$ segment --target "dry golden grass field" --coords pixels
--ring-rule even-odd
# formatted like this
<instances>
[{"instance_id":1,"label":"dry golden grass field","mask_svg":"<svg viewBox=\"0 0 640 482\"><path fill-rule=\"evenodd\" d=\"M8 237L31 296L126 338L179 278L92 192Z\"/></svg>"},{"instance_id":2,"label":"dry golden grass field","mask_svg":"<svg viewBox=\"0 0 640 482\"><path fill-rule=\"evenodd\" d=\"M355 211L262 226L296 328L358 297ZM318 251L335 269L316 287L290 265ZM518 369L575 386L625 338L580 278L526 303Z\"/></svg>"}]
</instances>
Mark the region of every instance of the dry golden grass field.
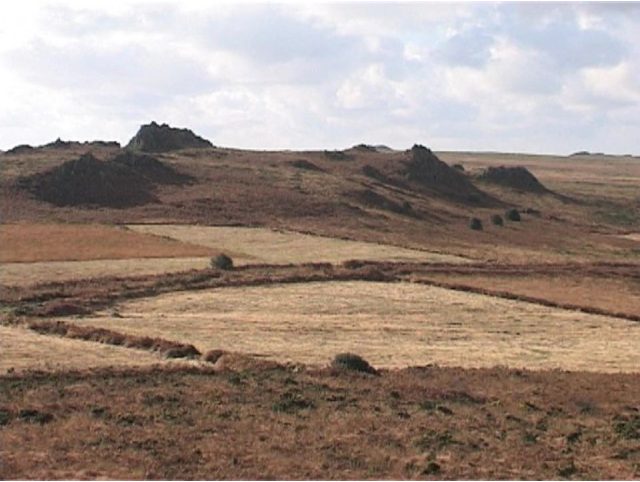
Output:
<instances>
[{"instance_id":1,"label":"dry golden grass field","mask_svg":"<svg viewBox=\"0 0 640 482\"><path fill-rule=\"evenodd\" d=\"M105 313L79 319L75 323L103 327L125 333L154 336L193 344L201 351L219 349L252 354L274 360L324 365L338 352L358 352L377 367L395 368L433 363L446 366L487 367L498 365L534 369L561 369L612 372L634 372L640 365L640 324L630 321L428 286L406 283L378 283L353 281L294 284L220 289L169 294L119 304Z\"/></svg>"},{"instance_id":2,"label":"dry golden grass field","mask_svg":"<svg viewBox=\"0 0 640 482\"><path fill-rule=\"evenodd\" d=\"M49 261L26 263L3 263L0 278L1 283L8 286L27 286L42 283L106 277L124 277L159 274L206 268L211 260L208 256L203 258L180 257L176 258L137 258L106 260L74 261Z\"/></svg>"},{"instance_id":3,"label":"dry golden grass field","mask_svg":"<svg viewBox=\"0 0 640 482\"><path fill-rule=\"evenodd\" d=\"M381 244L338 239L291 232L282 232L261 228L209 226L161 225L128 225L128 228L137 232L170 238L186 243L209 247L232 253L237 251L238 264L263 263L268 264L298 264L316 262L340 263L349 260L360 259L365 260L402 262L407 261L462 263L467 259L456 256Z\"/></svg>"},{"instance_id":4,"label":"dry golden grass field","mask_svg":"<svg viewBox=\"0 0 640 482\"><path fill-rule=\"evenodd\" d=\"M456 256L378 244L337 239L259 228L171 225L131 225L127 226L46 224L10 224L0 226L0 261L2 265L0 283L10 286L26 286L39 283L111 276L123 277L167 273L207 268L211 256L223 252L232 256L236 265L259 264L297 264L313 262L340 263L354 258L381 261L407 261L465 263L467 259Z\"/></svg>"},{"instance_id":5,"label":"dry golden grass field","mask_svg":"<svg viewBox=\"0 0 640 482\"><path fill-rule=\"evenodd\" d=\"M146 366L169 363L169 361L145 351L136 350L84 341L41 335L22 327L8 327L0 326L0 373L4 374L8 372L23 372L29 370L38 370L53 371L84 368L90 368L116 366Z\"/></svg>"}]
</instances>

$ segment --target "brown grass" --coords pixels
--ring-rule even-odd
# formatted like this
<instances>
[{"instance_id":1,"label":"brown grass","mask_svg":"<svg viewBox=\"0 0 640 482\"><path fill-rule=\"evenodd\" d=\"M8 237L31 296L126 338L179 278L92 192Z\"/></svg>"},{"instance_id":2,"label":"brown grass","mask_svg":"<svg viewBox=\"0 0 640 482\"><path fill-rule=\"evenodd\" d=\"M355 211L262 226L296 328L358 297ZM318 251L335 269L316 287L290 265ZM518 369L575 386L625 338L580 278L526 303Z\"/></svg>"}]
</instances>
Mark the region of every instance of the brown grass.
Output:
<instances>
[{"instance_id":1,"label":"brown grass","mask_svg":"<svg viewBox=\"0 0 640 482\"><path fill-rule=\"evenodd\" d=\"M434 367L383 372L378 376L276 367L227 373L192 368L153 370L100 370L87 373L66 373L0 378L0 409L6 424L0 428L0 479L245 479L359 480L364 479L553 479L568 478L591 480L640 478L640 451L632 428L638 423L639 375L538 372L497 369L470 370ZM39 422L20 414L40 414Z\"/></svg>"},{"instance_id":2,"label":"brown grass","mask_svg":"<svg viewBox=\"0 0 640 482\"><path fill-rule=\"evenodd\" d=\"M160 353L167 358L198 358L201 354L193 345L171 341L159 338L153 338L146 336L136 336L128 335L111 330L89 326L80 326L59 321L37 321L28 323L29 329L41 334L49 334L61 336L72 339L77 339L105 344L152 351Z\"/></svg>"},{"instance_id":3,"label":"brown grass","mask_svg":"<svg viewBox=\"0 0 640 482\"><path fill-rule=\"evenodd\" d=\"M496 209L455 203L428 190L390 184L369 178L362 172L363 166L401 168L404 152L384 153L355 152L349 162L334 162L321 152L254 152L226 149L178 152L162 156L162 161L194 177L197 182L188 186L163 186L156 193L161 203L126 209L106 209L54 208L34 200L14 186L17 178L78 157L78 148L53 153L42 151L23 156L6 156L0 167L0 215L4 221L49 222L56 219L79 223L144 223L261 226L471 257L479 260L528 261L547 261L639 258L638 242L608 236L624 226L627 231L637 225L640 213L632 202L638 197L637 182L640 163L637 159L607 158L585 160L540 156L456 153L456 162L466 157L477 158L479 167L489 164L524 164L547 185L563 194L578 197L577 202L567 202L564 198L547 195L520 194L507 189L488 187L487 191L509 204L541 211L541 216L528 216L517 226L509 225L502 229L485 228L481 236L468 230L465 221L474 216L487 221ZM400 205L410 202L415 218L365 205L348 194L365 188ZM300 170L290 165L300 158L317 165L323 172ZM547 176L554 170L563 179L559 185ZM107 154L96 150L95 155L104 158Z\"/></svg>"},{"instance_id":4,"label":"brown grass","mask_svg":"<svg viewBox=\"0 0 640 482\"><path fill-rule=\"evenodd\" d=\"M617 278L564 274L546 275L533 272L525 276L518 275L456 274L439 273L428 275L428 279L442 283L446 286L466 286L489 292L509 293L515 296L534 298L540 300L544 300L557 305L569 305L578 306L584 309L592 308L610 313L623 313L629 315L636 315L640 321L640 279L628 278Z\"/></svg>"},{"instance_id":5,"label":"brown grass","mask_svg":"<svg viewBox=\"0 0 640 482\"><path fill-rule=\"evenodd\" d=\"M123 303L117 306L118 317L106 312L97 317L72 321L77 324L99 326L138 336L155 336L193 344L202 352L215 348L264 356L273 359L324 365L335 353L354 352L363 356L375 366L398 367L431 363L470 367L504 365L513 367L605 371L637 371L640 364L640 345L636 333L640 328L637 322L488 296L408 283L377 283L354 281L343 281L216 289L207 291L174 293Z\"/></svg>"},{"instance_id":6,"label":"brown grass","mask_svg":"<svg viewBox=\"0 0 640 482\"><path fill-rule=\"evenodd\" d=\"M202 246L129 230L121 227L93 224L22 224L0 224L0 263L51 261L78 261L138 258L170 258L212 256L220 251L210 246Z\"/></svg>"}]
</instances>

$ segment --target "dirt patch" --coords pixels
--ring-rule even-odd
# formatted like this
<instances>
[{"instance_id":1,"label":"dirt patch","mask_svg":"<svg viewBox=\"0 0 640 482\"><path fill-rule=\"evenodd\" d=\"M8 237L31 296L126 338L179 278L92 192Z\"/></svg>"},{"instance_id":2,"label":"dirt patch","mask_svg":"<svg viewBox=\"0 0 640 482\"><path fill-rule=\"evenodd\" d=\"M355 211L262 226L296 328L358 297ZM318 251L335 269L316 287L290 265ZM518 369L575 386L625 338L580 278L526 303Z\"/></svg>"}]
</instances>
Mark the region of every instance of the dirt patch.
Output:
<instances>
[{"instance_id":1,"label":"dirt patch","mask_svg":"<svg viewBox=\"0 0 640 482\"><path fill-rule=\"evenodd\" d=\"M479 179L492 183L508 187L521 191L536 193L544 193L549 191L527 168L520 166L510 166L512 167L501 166L495 167L490 165L484 172L479 175Z\"/></svg>"},{"instance_id":2,"label":"dirt patch","mask_svg":"<svg viewBox=\"0 0 640 482\"><path fill-rule=\"evenodd\" d=\"M191 130L184 128L173 128L166 124L158 124L152 121L150 124L142 125L136 135L128 143L127 148L148 152L164 152L188 148L206 148L213 147L211 142L195 134Z\"/></svg>"}]
</instances>

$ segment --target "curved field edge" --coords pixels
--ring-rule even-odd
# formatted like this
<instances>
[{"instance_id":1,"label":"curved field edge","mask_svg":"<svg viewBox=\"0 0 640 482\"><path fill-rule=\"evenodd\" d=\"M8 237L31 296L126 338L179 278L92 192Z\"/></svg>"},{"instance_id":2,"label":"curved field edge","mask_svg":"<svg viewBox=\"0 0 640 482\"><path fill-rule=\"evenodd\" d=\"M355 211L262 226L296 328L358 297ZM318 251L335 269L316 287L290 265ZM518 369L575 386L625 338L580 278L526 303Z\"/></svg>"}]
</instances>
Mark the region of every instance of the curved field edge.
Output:
<instances>
[{"instance_id":1,"label":"curved field edge","mask_svg":"<svg viewBox=\"0 0 640 482\"><path fill-rule=\"evenodd\" d=\"M554 368L611 372L637 372L640 365L640 343L634 334L640 329L638 322L527 302L415 283L343 280L339 282L330 281L219 288L208 290L176 292L117 304L107 311L67 321L80 326L98 326L137 336L153 336L192 344L202 352L213 349L255 354L272 360L325 365L338 352L355 352L364 356L375 366L393 368L434 363L450 366L483 367L499 365L536 369Z\"/></svg>"}]
</instances>

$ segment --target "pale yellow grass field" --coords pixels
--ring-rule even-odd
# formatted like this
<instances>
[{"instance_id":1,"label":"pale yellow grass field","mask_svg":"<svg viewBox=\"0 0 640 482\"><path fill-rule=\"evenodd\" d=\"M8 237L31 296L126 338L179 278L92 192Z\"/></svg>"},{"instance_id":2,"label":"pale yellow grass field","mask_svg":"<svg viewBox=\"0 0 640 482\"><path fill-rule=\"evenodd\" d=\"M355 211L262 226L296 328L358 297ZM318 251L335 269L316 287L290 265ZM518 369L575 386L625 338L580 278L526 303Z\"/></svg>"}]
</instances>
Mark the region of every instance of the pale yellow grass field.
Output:
<instances>
[{"instance_id":1,"label":"pale yellow grass field","mask_svg":"<svg viewBox=\"0 0 640 482\"><path fill-rule=\"evenodd\" d=\"M259 263L278 264L296 264L310 262L322 262L339 263L352 259L395 261L466 262L466 259L456 256L370 243L337 239L291 232L280 232L264 228L170 225L127 225L130 229L144 233L168 237L187 243L210 247L221 250L238 253L234 260L238 265Z\"/></svg>"},{"instance_id":2,"label":"pale yellow grass field","mask_svg":"<svg viewBox=\"0 0 640 482\"><path fill-rule=\"evenodd\" d=\"M113 276L125 277L130 276L158 274L205 268L209 265L210 258L141 258L114 260L68 261L39 262L29 263L3 263L0 267L0 284L11 286L26 286L38 283Z\"/></svg>"},{"instance_id":3,"label":"pale yellow grass field","mask_svg":"<svg viewBox=\"0 0 640 482\"><path fill-rule=\"evenodd\" d=\"M41 335L22 327L12 327L0 326L0 375L5 373L10 369L20 371L32 369L49 370L90 368L110 366L134 366L149 365L169 362L149 352L54 336Z\"/></svg>"},{"instance_id":4,"label":"pale yellow grass field","mask_svg":"<svg viewBox=\"0 0 640 482\"><path fill-rule=\"evenodd\" d=\"M81 324L99 326L137 335L146 335L192 343L202 351L217 348L256 354L277 360L325 364L337 353L348 351L359 353L378 367L397 367L435 363L443 365L473 367L501 365L535 369L557 368L607 372L638 371L640 364L640 324L623 320L409 283L327 282L257 287L227 288L195 292L174 293L125 303L118 307L118 318L111 311L75 321Z\"/></svg>"}]
</instances>

